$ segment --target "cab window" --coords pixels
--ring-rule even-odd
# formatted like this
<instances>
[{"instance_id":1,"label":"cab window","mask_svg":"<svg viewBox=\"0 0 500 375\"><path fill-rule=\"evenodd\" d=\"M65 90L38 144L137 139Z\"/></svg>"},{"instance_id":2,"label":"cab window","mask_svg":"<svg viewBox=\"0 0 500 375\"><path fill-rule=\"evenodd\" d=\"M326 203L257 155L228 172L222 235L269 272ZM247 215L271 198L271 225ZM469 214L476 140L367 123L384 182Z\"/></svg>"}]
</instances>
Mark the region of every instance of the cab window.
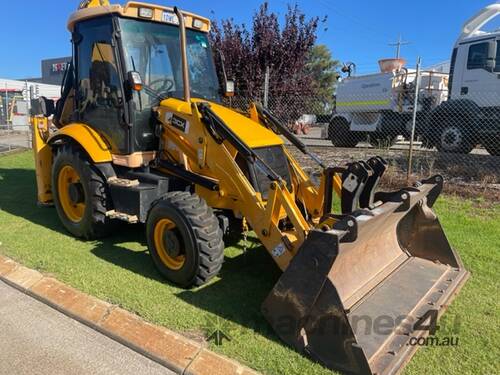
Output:
<instances>
[{"instance_id":1,"label":"cab window","mask_svg":"<svg viewBox=\"0 0 500 375\"><path fill-rule=\"evenodd\" d=\"M488 41L483 43L476 44L469 46L469 51L467 65L467 69L471 70L474 69L486 69L486 63L488 58L489 50L489 45Z\"/></svg>"},{"instance_id":2,"label":"cab window","mask_svg":"<svg viewBox=\"0 0 500 375\"><path fill-rule=\"evenodd\" d=\"M117 63L115 59L115 52L112 42L112 24L109 18L101 18L81 22L77 26L76 31L81 38L77 46L78 61L77 72L77 88L78 116L80 121L91 124L93 128L100 130L111 145L114 152L125 152L128 146L127 133L122 130L123 99Z\"/></svg>"}]
</instances>

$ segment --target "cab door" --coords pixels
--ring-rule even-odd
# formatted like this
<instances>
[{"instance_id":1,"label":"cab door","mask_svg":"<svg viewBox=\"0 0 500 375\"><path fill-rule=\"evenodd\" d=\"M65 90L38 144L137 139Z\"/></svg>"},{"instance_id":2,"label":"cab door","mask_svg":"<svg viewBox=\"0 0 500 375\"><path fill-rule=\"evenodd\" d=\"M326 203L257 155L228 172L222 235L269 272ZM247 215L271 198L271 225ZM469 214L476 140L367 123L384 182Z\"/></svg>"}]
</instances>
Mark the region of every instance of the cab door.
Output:
<instances>
[{"instance_id":1,"label":"cab door","mask_svg":"<svg viewBox=\"0 0 500 375\"><path fill-rule=\"evenodd\" d=\"M82 21L76 25L74 38L76 42L77 109L78 121L87 124L102 135L111 147L113 154L128 154L132 152L129 139L129 128L125 125L124 114L123 84L119 72L119 65L116 58L115 43L113 37L113 25L111 17L107 16Z\"/></svg>"},{"instance_id":2,"label":"cab door","mask_svg":"<svg viewBox=\"0 0 500 375\"><path fill-rule=\"evenodd\" d=\"M454 87L454 92L458 94L460 99L469 99L481 107L490 107L499 105L500 79L499 81L500 67L500 56L497 57L499 50L497 47L498 42L494 39L488 39L466 45L467 57L460 84Z\"/></svg>"}]
</instances>

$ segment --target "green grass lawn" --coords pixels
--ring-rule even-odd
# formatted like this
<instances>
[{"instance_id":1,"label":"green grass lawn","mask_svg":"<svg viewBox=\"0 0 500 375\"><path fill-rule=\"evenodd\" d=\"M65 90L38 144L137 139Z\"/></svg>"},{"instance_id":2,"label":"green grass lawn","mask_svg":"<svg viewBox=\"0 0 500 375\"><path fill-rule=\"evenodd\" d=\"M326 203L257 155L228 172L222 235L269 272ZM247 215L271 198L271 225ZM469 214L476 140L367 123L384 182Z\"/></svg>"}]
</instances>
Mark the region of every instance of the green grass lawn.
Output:
<instances>
[{"instance_id":1,"label":"green grass lawn","mask_svg":"<svg viewBox=\"0 0 500 375\"><path fill-rule=\"evenodd\" d=\"M53 208L38 208L36 204L36 187L31 152L0 157L0 252L30 267L52 275L78 289L133 311L149 321L198 338L203 337L209 320L218 318L233 339L218 347L212 344L211 349L236 359L259 371L270 374L330 374L332 373L283 345L271 331L260 313L260 304L279 277L279 272L263 248L255 242L251 242L252 249L245 252L241 243L229 244L226 250L226 260L220 277L204 288L188 291L177 288L165 282L156 271L147 252L142 227L123 227L122 232L103 241L83 242L67 236ZM405 370L405 374L488 374L499 373L500 343L499 325L500 207L481 208L474 202L443 196L437 203L436 208L450 241L460 254L472 277L442 319L439 335L449 335L453 328L459 339L458 347L431 347L421 348Z\"/></svg>"}]
</instances>

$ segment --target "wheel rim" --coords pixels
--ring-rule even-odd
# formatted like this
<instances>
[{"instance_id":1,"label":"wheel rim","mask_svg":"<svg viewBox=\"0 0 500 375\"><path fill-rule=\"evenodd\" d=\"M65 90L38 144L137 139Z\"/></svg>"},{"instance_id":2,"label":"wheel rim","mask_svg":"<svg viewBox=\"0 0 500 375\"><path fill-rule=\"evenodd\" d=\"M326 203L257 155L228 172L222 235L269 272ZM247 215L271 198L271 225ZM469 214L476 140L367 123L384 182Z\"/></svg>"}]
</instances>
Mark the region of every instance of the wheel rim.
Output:
<instances>
[{"instance_id":1,"label":"wheel rim","mask_svg":"<svg viewBox=\"0 0 500 375\"><path fill-rule=\"evenodd\" d=\"M168 219L161 219L156 225L154 229L154 239L155 247L160 258L164 265L168 268L176 271L181 269L184 265L186 260L184 255L174 255L181 250L180 248L181 242L179 237L176 232L175 234L176 224Z\"/></svg>"},{"instance_id":2,"label":"wheel rim","mask_svg":"<svg viewBox=\"0 0 500 375\"><path fill-rule=\"evenodd\" d=\"M453 127L446 129L442 134L441 138L441 142L444 148L447 149L454 149L460 146L460 145L462 141L462 136L461 132L458 128L454 127Z\"/></svg>"},{"instance_id":3,"label":"wheel rim","mask_svg":"<svg viewBox=\"0 0 500 375\"><path fill-rule=\"evenodd\" d=\"M86 206L80 177L77 171L71 166L64 166L60 171L58 177L58 191L59 201L65 214L69 220L75 223L79 223L83 219ZM81 194L79 198L75 196L77 191L81 191Z\"/></svg>"}]
</instances>

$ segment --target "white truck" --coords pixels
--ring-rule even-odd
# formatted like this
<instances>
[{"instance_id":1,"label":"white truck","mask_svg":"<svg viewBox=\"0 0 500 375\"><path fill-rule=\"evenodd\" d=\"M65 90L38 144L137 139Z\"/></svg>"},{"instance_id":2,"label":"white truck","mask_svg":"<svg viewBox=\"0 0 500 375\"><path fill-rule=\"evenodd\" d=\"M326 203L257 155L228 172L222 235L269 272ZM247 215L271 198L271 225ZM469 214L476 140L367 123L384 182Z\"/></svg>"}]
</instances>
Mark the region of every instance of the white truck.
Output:
<instances>
[{"instance_id":1,"label":"white truck","mask_svg":"<svg viewBox=\"0 0 500 375\"><path fill-rule=\"evenodd\" d=\"M421 137L426 145L434 147L443 152L468 153L479 144L483 145L491 155L500 155L500 30L489 32L480 30L485 24L500 14L500 4L492 4L483 9L465 24L452 52L450 74L423 71L419 94L417 124L417 135ZM372 143L379 143L385 139L390 144L397 135L408 135L413 111L416 72L402 68L402 61L389 60L381 65L383 73L345 78L339 83L337 91L337 108L328 129L328 136L334 145L340 147L353 147L360 141L369 137ZM382 66L388 62L389 67Z\"/></svg>"}]
</instances>

